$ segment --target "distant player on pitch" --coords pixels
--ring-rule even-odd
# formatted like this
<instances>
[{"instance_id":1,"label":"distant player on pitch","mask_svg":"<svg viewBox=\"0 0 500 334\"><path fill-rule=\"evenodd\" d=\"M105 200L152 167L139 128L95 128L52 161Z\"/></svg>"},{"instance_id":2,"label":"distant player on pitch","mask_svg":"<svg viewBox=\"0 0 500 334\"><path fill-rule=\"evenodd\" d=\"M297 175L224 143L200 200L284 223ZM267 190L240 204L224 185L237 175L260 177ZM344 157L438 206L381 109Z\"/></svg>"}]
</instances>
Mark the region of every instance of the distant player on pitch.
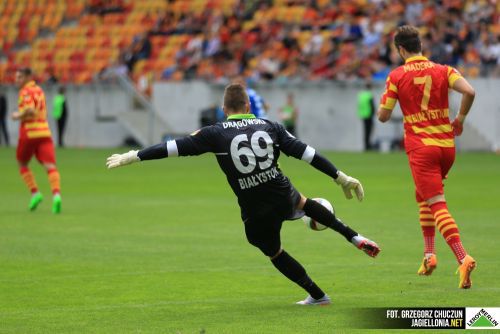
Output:
<instances>
[{"instance_id":1,"label":"distant player on pitch","mask_svg":"<svg viewBox=\"0 0 500 334\"><path fill-rule=\"evenodd\" d=\"M416 189L416 199L420 209L420 222L424 239L424 259L418 271L418 275L431 275L437 264L434 245L435 227L436 225L459 262L459 288L471 288L470 274L476 266L476 261L467 253L462 245L458 228L447 207L442 183L453 164L455 157L454 137L462 133L464 121L473 103L475 92L471 86L454 68L434 63L422 56L422 48L418 30L411 26L403 26L398 28L394 41L396 47L405 64L392 71L387 78L386 89L381 99L381 103L378 113L378 119L382 122L388 121L398 100L404 116L405 146ZM448 94L450 88L462 94L461 106L456 119L450 124Z\"/></svg>"},{"instance_id":2,"label":"distant player on pitch","mask_svg":"<svg viewBox=\"0 0 500 334\"><path fill-rule=\"evenodd\" d=\"M39 192L35 178L28 165L33 155L44 166L48 174L49 181L53 196L52 212L57 214L61 212L60 177L56 164L54 147L47 119L47 114L45 96L44 92L35 82L32 78L32 73L30 68L22 68L16 71L15 77L16 83L20 89L19 93L18 110L11 115L12 119L20 122L18 147L17 145L16 156L23 180L31 192L31 199L28 207L32 211L36 209L43 199L43 195Z\"/></svg>"},{"instance_id":3,"label":"distant player on pitch","mask_svg":"<svg viewBox=\"0 0 500 334\"><path fill-rule=\"evenodd\" d=\"M300 194L278 167L278 159L281 152L303 160L330 177L342 187L347 198L352 198L352 190L361 202L365 193L359 181L339 171L326 159L311 147L291 136L280 124L255 117L250 111L249 99L244 87L240 84L231 84L225 88L223 110L228 117L226 121L200 129L189 136L159 144L139 151L130 151L124 154L115 154L107 159L107 168L113 168L141 161L179 156L198 155L208 152L213 152L233 191L237 196L245 231L248 241L262 251L282 274L300 286L310 294L306 299L297 303L303 305L323 305L330 304L330 298L314 283L300 263L281 248L280 231L284 220L301 218L304 214L342 234L347 240L374 258L380 250L376 243L365 238L345 225L321 204Z\"/></svg>"}]
</instances>

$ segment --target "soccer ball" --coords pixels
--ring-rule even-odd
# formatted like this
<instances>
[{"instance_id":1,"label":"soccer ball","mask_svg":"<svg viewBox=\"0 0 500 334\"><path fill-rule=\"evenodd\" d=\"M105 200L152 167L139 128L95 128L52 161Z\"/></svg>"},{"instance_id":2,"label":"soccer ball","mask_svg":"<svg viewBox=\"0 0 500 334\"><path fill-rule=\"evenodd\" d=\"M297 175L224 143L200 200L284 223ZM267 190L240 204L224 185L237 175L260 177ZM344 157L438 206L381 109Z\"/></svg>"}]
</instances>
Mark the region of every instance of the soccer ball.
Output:
<instances>
[{"instance_id":1,"label":"soccer ball","mask_svg":"<svg viewBox=\"0 0 500 334\"><path fill-rule=\"evenodd\" d=\"M302 219L307 227L315 231L320 231L324 230L328 228L327 226L323 225L311 218L307 216L303 216ZM334 211L333 207L329 201L325 199L321 198L314 198L312 199L316 201L319 203L329 210L330 212L334 213Z\"/></svg>"}]
</instances>

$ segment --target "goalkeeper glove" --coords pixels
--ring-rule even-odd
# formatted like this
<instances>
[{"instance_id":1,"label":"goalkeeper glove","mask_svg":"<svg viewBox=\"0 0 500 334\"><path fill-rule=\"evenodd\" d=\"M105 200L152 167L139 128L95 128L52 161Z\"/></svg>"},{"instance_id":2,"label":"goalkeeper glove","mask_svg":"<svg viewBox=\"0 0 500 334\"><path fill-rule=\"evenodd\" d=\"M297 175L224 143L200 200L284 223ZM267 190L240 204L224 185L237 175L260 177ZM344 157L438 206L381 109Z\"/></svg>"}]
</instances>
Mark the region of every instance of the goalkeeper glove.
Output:
<instances>
[{"instance_id":1,"label":"goalkeeper glove","mask_svg":"<svg viewBox=\"0 0 500 334\"><path fill-rule=\"evenodd\" d=\"M336 183L341 186L347 199L352 199L353 197L351 191L354 190L356 196L359 201L362 201L364 197L364 191L362 186L360 182L356 179L351 177L340 171L338 171L337 176L335 180Z\"/></svg>"},{"instance_id":2,"label":"goalkeeper glove","mask_svg":"<svg viewBox=\"0 0 500 334\"><path fill-rule=\"evenodd\" d=\"M140 151L136 150L132 150L128 152L123 154L114 154L107 158L106 166L109 169L127 165L140 161L140 160L137 154Z\"/></svg>"}]
</instances>

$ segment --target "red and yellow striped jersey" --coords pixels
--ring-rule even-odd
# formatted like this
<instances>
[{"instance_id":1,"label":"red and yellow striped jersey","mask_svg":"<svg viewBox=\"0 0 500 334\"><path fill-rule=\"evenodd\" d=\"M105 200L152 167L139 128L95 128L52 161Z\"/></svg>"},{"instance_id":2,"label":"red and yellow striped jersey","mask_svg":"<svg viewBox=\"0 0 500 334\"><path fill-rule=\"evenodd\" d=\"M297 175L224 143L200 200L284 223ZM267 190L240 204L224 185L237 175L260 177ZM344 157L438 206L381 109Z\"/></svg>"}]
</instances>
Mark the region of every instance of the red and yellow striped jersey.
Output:
<instances>
[{"instance_id":1,"label":"red and yellow striped jersey","mask_svg":"<svg viewBox=\"0 0 500 334\"><path fill-rule=\"evenodd\" d=\"M461 77L457 70L449 66L437 64L422 56L417 56L406 59L405 64L393 70L389 75L386 82L386 89L381 98L380 108L392 110L398 100L404 116L405 148L407 152L423 146L455 147L454 136L449 117L449 110L448 91L455 81Z\"/></svg>"},{"instance_id":2,"label":"red and yellow striped jersey","mask_svg":"<svg viewBox=\"0 0 500 334\"><path fill-rule=\"evenodd\" d=\"M29 138L27 139L38 138L51 137L51 134L47 120L47 114L45 96L43 91L34 81L30 81L21 88L19 93L18 108L19 112L23 113L28 109L34 110L35 115L21 121L20 126L20 139Z\"/></svg>"}]
</instances>

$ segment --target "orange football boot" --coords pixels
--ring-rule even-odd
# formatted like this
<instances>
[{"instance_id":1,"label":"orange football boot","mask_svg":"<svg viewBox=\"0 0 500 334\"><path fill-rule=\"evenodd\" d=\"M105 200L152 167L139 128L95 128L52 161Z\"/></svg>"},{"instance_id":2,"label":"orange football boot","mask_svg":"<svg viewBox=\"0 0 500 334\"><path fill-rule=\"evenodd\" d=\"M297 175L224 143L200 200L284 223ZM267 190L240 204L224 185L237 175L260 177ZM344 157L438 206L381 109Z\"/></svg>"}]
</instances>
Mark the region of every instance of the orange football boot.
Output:
<instances>
[{"instance_id":1,"label":"orange football boot","mask_svg":"<svg viewBox=\"0 0 500 334\"><path fill-rule=\"evenodd\" d=\"M465 255L467 256L464 258L462 263L457 270L459 274L459 288L464 289L469 289L472 285L472 283L470 277L471 273L476 267L476 260L469 255Z\"/></svg>"},{"instance_id":2,"label":"orange football boot","mask_svg":"<svg viewBox=\"0 0 500 334\"><path fill-rule=\"evenodd\" d=\"M435 254L430 254L432 255L425 256L420 267L417 272L418 275L422 275L429 276L431 275L434 269L436 269L437 265L437 258Z\"/></svg>"}]
</instances>

